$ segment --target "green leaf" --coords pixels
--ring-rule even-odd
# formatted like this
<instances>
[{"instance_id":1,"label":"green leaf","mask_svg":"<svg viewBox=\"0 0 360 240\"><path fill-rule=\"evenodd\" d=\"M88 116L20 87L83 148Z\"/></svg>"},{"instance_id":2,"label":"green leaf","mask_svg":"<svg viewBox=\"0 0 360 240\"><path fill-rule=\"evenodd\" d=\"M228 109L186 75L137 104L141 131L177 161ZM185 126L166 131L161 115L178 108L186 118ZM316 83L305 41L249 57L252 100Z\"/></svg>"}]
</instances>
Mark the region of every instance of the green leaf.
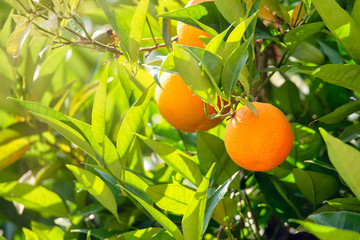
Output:
<instances>
[{"instance_id":1,"label":"green leaf","mask_svg":"<svg viewBox=\"0 0 360 240\"><path fill-rule=\"evenodd\" d=\"M360 63L360 50L358 47L360 44L360 27L352 18L336 1L330 0L313 0L312 2L318 12L322 18L324 22L334 36L342 45L349 55L356 63ZM330 12L333 14L328 14Z\"/></svg>"},{"instance_id":2,"label":"green leaf","mask_svg":"<svg viewBox=\"0 0 360 240\"><path fill-rule=\"evenodd\" d=\"M121 42L120 46L127 57L129 56L129 51L130 53L129 46L130 45L129 40L130 26L131 26L130 22L127 21L127 18L123 17L118 13L114 11L106 0L97 0L98 3L104 12L113 30L115 31Z\"/></svg>"},{"instance_id":3,"label":"green leaf","mask_svg":"<svg viewBox=\"0 0 360 240\"><path fill-rule=\"evenodd\" d=\"M228 23L219 12L214 3L215 2L202 2L204 3L197 4L193 6L189 6L169 13L160 14L159 17L162 17L179 21L183 22L190 25L202 29L194 20L196 20L204 24L213 29L217 32L221 32L228 27Z\"/></svg>"},{"instance_id":4,"label":"green leaf","mask_svg":"<svg viewBox=\"0 0 360 240\"><path fill-rule=\"evenodd\" d=\"M209 77L213 85L216 89L219 94L221 93L219 87L222 68L222 66L221 59L215 55L208 51L197 47L182 46L185 50L191 54L201 65Z\"/></svg>"},{"instance_id":5,"label":"green leaf","mask_svg":"<svg viewBox=\"0 0 360 240\"><path fill-rule=\"evenodd\" d=\"M211 81L209 77L202 68L197 60L189 53L183 50L173 41L174 60L177 72L178 72L187 86L197 95L204 101L212 106L216 105L217 97L215 88Z\"/></svg>"},{"instance_id":6,"label":"green leaf","mask_svg":"<svg viewBox=\"0 0 360 240\"><path fill-rule=\"evenodd\" d=\"M69 106L68 111L68 113L69 117L73 117L80 108L96 91L98 87L99 83L99 81L93 81L95 82L91 82L80 89L72 99Z\"/></svg>"},{"instance_id":7,"label":"green leaf","mask_svg":"<svg viewBox=\"0 0 360 240\"><path fill-rule=\"evenodd\" d=\"M300 112L300 97L299 90L296 85L292 82L290 81L286 81L286 82L279 87L279 88L274 91L273 96L273 100L275 104L281 111L295 115Z\"/></svg>"},{"instance_id":8,"label":"green leaf","mask_svg":"<svg viewBox=\"0 0 360 240\"><path fill-rule=\"evenodd\" d=\"M195 193L194 191L178 183L172 184L165 184L150 186L146 189L146 192L156 204L156 205L165 210L180 214L184 214L187 207Z\"/></svg>"},{"instance_id":9,"label":"green leaf","mask_svg":"<svg viewBox=\"0 0 360 240\"><path fill-rule=\"evenodd\" d=\"M339 228L337 229L349 230L354 231L360 233L360 225L358 224L360 221L360 214L344 211L340 211L342 212L327 212L316 214L310 215L309 218L315 221L316 224L332 227Z\"/></svg>"},{"instance_id":10,"label":"green leaf","mask_svg":"<svg viewBox=\"0 0 360 240\"><path fill-rule=\"evenodd\" d=\"M207 201L204 219L202 231L202 234L204 234L209 223L209 222L214 210L218 204L221 199L223 199L224 196L228 190L228 188L233 181L239 178L234 178L238 175L239 171L238 171L229 178L229 179L216 189L216 190Z\"/></svg>"},{"instance_id":11,"label":"green leaf","mask_svg":"<svg viewBox=\"0 0 360 240\"><path fill-rule=\"evenodd\" d=\"M164 229L160 230L159 232L152 236L150 240L174 240L174 239L169 232Z\"/></svg>"},{"instance_id":12,"label":"green leaf","mask_svg":"<svg viewBox=\"0 0 360 240\"><path fill-rule=\"evenodd\" d=\"M293 169L293 173L295 178L295 182L298 187L305 197L315 205L317 205L334 194L337 189L337 183L335 179L330 175L318 172L304 170L298 169Z\"/></svg>"},{"instance_id":13,"label":"green leaf","mask_svg":"<svg viewBox=\"0 0 360 240\"><path fill-rule=\"evenodd\" d=\"M321 240L331 240L348 239L359 240L360 238L360 234L356 232L347 230L343 230L331 227L325 226L320 225L306 221L296 220L292 220L292 221L300 224L304 227L311 233L317 237Z\"/></svg>"},{"instance_id":14,"label":"green leaf","mask_svg":"<svg viewBox=\"0 0 360 240\"><path fill-rule=\"evenodd\" d=\"M356 22L359 27L360 25L360 1L356 0L355 1L355 2L353 6L352 13L351 11L351 16L355 22Z\"/></svg>"},{"instance_id":15,"label":"green leaf","mask_svg":"<svg viewBox=\"0 0 360 240\"><path fill-rule=\"evenodd\" d=\"M231 26L210 40L210 42L206 45L205 50L206 50L214 54L216 54L221 50L223 50L225 44L223 40L232 26ZM219 53L218 55L222 56L223 55Z\"/></svg>"},{"instance_id":16,"label":"green leaf","mask_svg":"<svg viewBox=\"0 0 360 240\"><path fill-rule=\"evenodd\" d=\"M40 240L36 233L35 233L32 231L24 227L23 226L22 230L25 236L25 240Z\"/></svg>"},{"instance_id":17,"label":"green leaf","mask_svg":"<svg viewBox=\"0 0 360 240\"><path fill-rule=\"evenodd\" d=\"M296 162L301 161L317 158L323 146L323 142L320 134L316 131L308 127L304 126L300 124L296 124L292 123L291 125L293 133L294 139L294 144L291 150L290 155Z\"/></svg>"},{"instance_id":18,"label":"green leaf","mask_svg":"<svg viewBox=\"0 0 360 240\"><path fill-rule=\"evenodd\" d=\"M360 151L359 151L327 133L324 129L320 128L320 132L327 146L328 153L330 161L334 166L342 178L353 192L358 199L360 199L360 176L359 174L360 170L360 166L358 162L360 158Z\"/></svg>"},{"instance_id":19,"label":"green leaf","mask_svg":"<svg viewBox=\"0 0 360 240\"><path fill-rule=\"evenodd\" d=\"M110 64L108 62L105 69L100 82L98 88L96 92L92 110L92 129L95 140L100 144L103 144L105 137L105 129L106 107L107 85L109 69Z\"/></svg>"},{"instance_id":20,"label":"green leaf","mask_svg":"<svg viewBox=\"0 0 360 240\"><path fill-rule=\"evenodd\" d=\"M224 66L222 73L222 84L227 101L228 100L230 99L241 72L241 71L245 65L248 58L248 47L252 39L252 37L251 37L236 49L229 57L225 63Z\"/></svg>"},{"instance_id":21,"label":"green leaf","mask_svg":"<svg viewBox=\"0 0 360 240\"><path fill-rule=\"evenodd\" d=\"M171 53L169 53L163 61L160 68L160 72L162 73L164 71L172 73L177 73L174 60L174 55L172 51Z\"/></svg>"},{"instance_id":22,"label":"green leaf","mask_svg":"<svg viewBox=\"0 0 360 240\"><path fill-rule=\"evenodd\" d=\"M127 113L120 127L117 137L117 150L119 154L120 158L122 162L122 166L125 166L126 162L127 156L128 151L135 136L134 134L139 130L140 126L143 121L143 117L153 93L154 88L156 84L152 84L141 96L134 104Z\"/></svg>"},{"instance_id":23,"label":"green leaf","mask_svg":"<svg viewBox=\"0 0 360 240\"><path fill-rule=\"evenodd\" d=\"M159 211L142 199L138 197L130 192L128 190L124 189L127 193L137 200L156 220L166 229L174 236L176 240L183 240L183 235L182 235L180 230L179 229L169 218L164 215Z\"/></svg>"},{"instance_id":24,"label":"green leaf","mask_svg":"<svg viewBox=\"0 0 360 240\"><path fill-rule=\"evenodd\" d=\"M290 218L303 218L295 205L291 201L286 194L280 181L274 176L270 175L266 173L259 172L255 172L255 178L259 185L261 191L264 195L264 197L269 206L273 209L274 212L278 214L281 219L287 220Z\"/></svg>"},{"instance_id":25,"label":"green leaf","mask_svg":"<svg viewBox=\"0 0 360 240\"><path fill-rule=\"evenodd\" d=\"M311 23L302 25L295 28L286 33L284 37L284 44L286 44L290 52L294 50L300 43L312 35L318 32L325 27L324 23L320 22L314 22L316 23Z\"/></svg>"},{"instance_id":26,"label":"green leaf","mask_svg":"<svg viewBox=\"0 0 360 240\"><path fill-rule=\"evenodd\" d=\"M225 46L224 53L223 57L225 61L229 58L234 51L239 48L240 44L246 30L250 24L254 19L256 16L256 14L254 14L249 17L241 22L240 24L236 26L234 30L232 31L227 39Z\"/></svg>"},{"instance_id":27,"label":"green leaf","mask_svg":"<svg viewBox=\"0 0 360 240\"><path fill-rule=\"evenodd\" d=\"M213 173L212 180L214 183L221 184L223 183L233 176L234 173L240 169L240 167L232 161L227 152L225 148L224 141L218 137L209 133L201 131L197 131L197 150L199 162L199 166L201 170L204 174L209 170L213 163L216 163ZM239 188L240 184L239 178L236 178L231 184L231 188Z\"/></svg>"},{"instance_id":28,"label":"green leaf","mask_svg":"<svg viewBox=\"0 0 360 240\"><path fill-rule=\"evenodd\" d=\"M14 201L18 203L23 204L26 208L34 210L46 216L50 216L63 217L67 216L68 212L66 207L61 198L55 193L49 190L42 186L35 186L23 183L19 183L16 181L12 182L6 182L0 183L0 196L4 198L8 201Z\"/></svg>"},{"instance_id":29,"label":"green leaf","mask_svg":"<svg viewBox=\"0 0 360 240\"><path fill-rule=\"evenodd\" d=\"M129 36L129 52L132 63L137 64L139 56L139 52L140 44L143 32L146 19L147 12L150 0L140 0L137 7L134 15L131 22L131 26Z\"/></svg>"},{"instance_id":30,"label":"green leaf","mask_svg":"<svg viewBox=\"0 0 360 240\"><path fill-rule=\"evenodd\" d=\"M102 179L90 172L72 165L66 164L67 168L73 173L76 178L86 189L89 193L93 196L107 209L118 219L119 219L119 217L117 211L117 204L114 196L110 189L104 182Z\"/></svg>"},{"instance_id":31,"label":"green leaf","mask_svg":"<svg viewBox=\"0 0 360 240\"><path fill-rule=\"evenodd\" d=\"M231 23L235 22L236 25L240 23L240 19L244 17L246 12L246 10L240 0L214 0L214 2L216 6L219 10L220 12L229 23Z\"/></svg>"},{"instance_id":32,"label":"green leaf","mask_svg":"<svg viewBox=\"0 0 360 240\"><path fill-rule=\"evenodd\" d=\"M212 218L220 224L225 226L230 224L232 221L234 216L237 212L237 200L233 198L228 197L224 197L226 198L221 199L214 210L213 215L212 213Z\"/></svg>"},{"instance_id":33,"label":"green leaf","mask_svg":"<svg viewBox=\"0 0 360 240\"><path fill-rule=\"evenodd\" d=\"M215 164L213 164L201 183L198 188L195 194L189 204L184 214L182 222L182 226L184 235L184 240L200 240L201 238L203 225L205 214L207 198L207 191L209 184L211 175L214 168Z\"/></svg>"},{"instance_id":34,"label":"green leaf","mask_svg":"<svg viewBox=\"0 0 360 240\"><path fill-rule=\"evenodd\" d=\"M85 240L89 240L94 239L90 237L92 236L101 239L113 239L118 235L119 231L113 230L112 231L106 228L100 228L95 229L71 229L71 232L87 234L87 239Z\"/></svg>"},{"instance_id":35,"label":"green leaf","mask_svg":"<svg viewBox=\"0 0 360 240\"><path fill-rule=\"evenodd\" d=\"M350 197L352 198L338 198L327 201L327 202L329 205L337 208L343 210L356 212L360 212L360 200L355 197Z\"/></svg>"},{"instance_id":36,"label":"green leaf","mask_svg":"<svg viewBox=\"0 0 360 240\"><path fill-rule=\"evenodd\" d=\"M11 35L8 42L7 48L7 52L12 55L15 58L19 57L22 47L27 37L30 32L32 24L32 21L30 20L23 23L17 28L15 30Z\"/></svg>"},{"instance_id":37,"label":"green leaf","mask_svg":"<svg viewBox=\"0 0 360 240\"><path fill-rule=\"evenodd\" d=\"M349 115L360 110L360 100L356 101L352 101L342 106L337 108L332 112L322 117L317 119L317 121L319 121L323 122L327 124L334 124L340 122Z\"/></svg>"},{"instance_id":38,"label":"green leaf","mask_svg":"<svg viewBox=\"0 0 360 240\"><path fill-rule=\"evenodd\" d=\"M360 124L354 124L344 129L344 130L340 136L338 137L344 142L348 142L354 139L359 138L360 138Z\"/></svg>"},{"instance_id":39,"label":"green leaf","mask_svg":"<svg viewBox=\"0 0 360 240\"><path fill-rule=\"evenodd\" d=\"M155 141L148 138L144 136L137 134L138 137L149 147L166 163L173 169L197 187L202 181L202 175L199 168L194 161L190 158L184 153L177 149L167 144L160 142Z\"/></svg>"},{"instance_id":40,"label":"green leaf","mask_svg":"<svg viewBox=\"0 0 360 240\"><path fill-rule=\"evenodd\" d=\"M65 85L58 90L54 93L51 100L48 106L59 112L70 92L70 90L75 81L74 81Z\"/></svg>"},{"instance_id":41,"label":"green leaf","mask_svg":"<svg viewBox=\"0 0 360 240\"><path fill-rule=\"evenodd\" d=\"M136 230L120 234L118 234L108 238L105 239L107 240L132 240L149 239L160 231L162 230L162 228L156 227L150 227L152 228L148 228Z\"/></svg>"},{"instance_id":42,"label":"green leaf","mask_svg":"<svg viewBox=\"0 0 360 240\"><path fill-rule=\"evenodd\" d=\"M0 145L0 170L1 170L18 160L28 151L33 143L30 139L29 139L25 137L21 138L18 138L12 141L10 141L2 145Z\"/></svg>"},{"instance_id":43,"label":"green leaf","mask_svg":"<svg viewBox=\"0 0 360 240\"><path fill-rule=\"evenodd\" d=\"M321 66L315 70L303 68L296 67L292 68L288 71L309 74L313 76L321 79L324 81L337 85L353 90L360 90L360 80L358 77L360 74L360 65L340 64L327 64Z\"/></svg>"},{"instance_id":44,"label":"green leaf","mask_svg":"<svg viewBox=\"0 0 360 240\"><path fill-rule=\"evenodd\" d=\"M61 229L60 227L56 226L48 226L44 224L37 222L33 221L32 220L31 225L33 232L35 232L40 239L45 240L60 240L64 239L65 234Z\"/></svg>"}]
</instances>

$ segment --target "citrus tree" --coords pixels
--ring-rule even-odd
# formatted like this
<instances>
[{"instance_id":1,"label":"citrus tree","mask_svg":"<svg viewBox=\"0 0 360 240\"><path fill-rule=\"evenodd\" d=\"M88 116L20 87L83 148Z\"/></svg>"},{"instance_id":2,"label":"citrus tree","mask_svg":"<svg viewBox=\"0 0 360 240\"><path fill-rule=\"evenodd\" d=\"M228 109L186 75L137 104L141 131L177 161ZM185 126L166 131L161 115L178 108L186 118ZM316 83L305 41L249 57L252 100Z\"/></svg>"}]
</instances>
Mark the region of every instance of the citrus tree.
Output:
<instances>
[{"instance_id":1,"label":"citrus tree","mask_svg":"<svg viewBox=\"0 0 360 240\"><path fill-rule=\"evenodd\" d=\"M360 127L359 123L360 91L360 0L190 0L13 0L0 1L0 164L0 239L168 239L183 240L212 239L360 239Z\"/></svg>"}]
</instances>

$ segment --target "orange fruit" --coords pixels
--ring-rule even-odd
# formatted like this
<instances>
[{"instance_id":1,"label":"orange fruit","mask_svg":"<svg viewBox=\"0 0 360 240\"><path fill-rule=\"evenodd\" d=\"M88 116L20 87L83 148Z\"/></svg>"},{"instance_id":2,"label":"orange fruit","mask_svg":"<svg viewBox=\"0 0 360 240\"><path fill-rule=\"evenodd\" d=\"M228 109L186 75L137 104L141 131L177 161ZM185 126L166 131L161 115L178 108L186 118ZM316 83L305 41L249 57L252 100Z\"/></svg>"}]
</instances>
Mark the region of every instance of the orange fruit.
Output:
<instances>
[{"instance_id":1,"label":"orange fruit","mask_svg":"<svg viewBox=\"0 0 360 240\"><path fill-rule=\"evenodd\" d=\"M182 45L190 46L202 48L203 48L204 50L205 46L199 37L204 36L210 38L211 36L207 33L206 32L195 27L189 25L182 22L178 22L177 29L178 42ZM188 2L188 4L184 7L192 6L199 3L211 1L213 0L192 0Z\"/></svg>"},{"instance_id":2,"label":"orange fruit","mask_svg":"<svg viewBox=\"0 0 360 240\"><path fill-rule=\"evenodd\" d=\"M219 118L215 119L211 119L207 118L204 109L204 102L195 94L191 91L181 78L179 74L174 74L163 72L159 80L162 87L156 86L155 99L159 110L161 114L171 125L180 130L190 132L195 132L196 130L200 130L204 131L214 127L223 121ZM207 112L209 116L216 113L215 108L207 104Z\"/></svg>"},{"instance_id":3,"label":"orange fruit","mask_svg":"<svg viewBox=\"0 0 360 240\"><path fill-rule=\"evenodd\" d=\"M257 110L258 118L248 107L244 106L235 113L234 117L229 120L225 130L225 146L228 153L232 160L242 168L253 171L266 171L275 168L285 161L291 150L293 143L293 133L290 125L284 114L277 108L270 104L266 103L254 102L254 105Z\"/></svg>"}]
</instances>

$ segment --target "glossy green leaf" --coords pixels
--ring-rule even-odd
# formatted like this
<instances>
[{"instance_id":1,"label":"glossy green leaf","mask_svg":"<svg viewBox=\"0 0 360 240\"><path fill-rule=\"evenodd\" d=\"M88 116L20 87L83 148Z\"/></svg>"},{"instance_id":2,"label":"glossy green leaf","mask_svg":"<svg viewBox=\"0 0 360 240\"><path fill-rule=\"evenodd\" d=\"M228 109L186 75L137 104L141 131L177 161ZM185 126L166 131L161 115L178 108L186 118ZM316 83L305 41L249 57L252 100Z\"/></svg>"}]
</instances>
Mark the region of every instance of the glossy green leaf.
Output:
<instances>
[{"instance_id":1,"label":"glossy green leaf","mask_svg":"<svg viewBox=\"0 0 360 240\"><path fill-rule=\"evenodd\" d=\"M0 183L0 196L4 198L8 201L14 201L18 203L23 204L26 208L31 209L40 213L46 216L50 216L63 217L67 216L68 212L66 207L61 198L55 193L42 186L35 186L23 183L19 183L16 181L12 182L6 182Z\"/></svg>"},{"instance_id":2,"label":"glossy green leaf","mask_svg":"<svg viewBox=\"0 0 360 240\"><path fill-rule=\"evenodd\" d=\"M117 204L114 196L110 189L101 178L86 170L77 167L72 165L66 164L67 168L73 173L76 178L86 189L89 193L93 196L107 209L118 219L119 217L117 211Z\"/></svg>"},{"instance_id":3,"label":"glossy green leaf","mask_svg":"<svg viewBox=\"0 0 360 240\"><path fill-rule=\"evenodd\" d=\"M202 175L196 163L184 153L177 149L167 144L160 142L155 141L145 137L137 134L138 137L149 147L167 164L173 169L193 184L197 186L202 182Z\"/></svg>"},{"instance_id":4,"label":"glossy green leaf","mask_svg":"<svg viewBox=\"0 0 360 240\"><path fill-rule=\"evenodd\" d=\"M215 164L213 164L199 186L195 194L191 200L184 214L182 222L182 227L184 236L184 240L200 240L201 238L204 218L205 214L207 198L207 191L209 184L211 175Z\"/></svg>"},{"instance_id":5,"label":"glossy green leaf","mask_svg":"<svg viewBox=\"0 0 360 240\"><path fill-rule=\"evenodd\" d=\"M173 41L174 59L176 69L188 87L204 101L211 105L215 105L217 100L216 91L209 77L202 68L199 63L192 55L187 52L183 50Z\"/></svg>"},{"instance_id":6,"label":"glossy green leaf","mask_svg":"<svg viewBox=\"0 0 360 240\"><path fill-rule=\"evenodd\" d=\"M352 101L336 109L332 112L322 117L317 119L317 121L319 121L323 122L327 124L334 124L340 122L345 118L351 114L360 110L360 100L356 101Z\"/></svg>"},{"instance_id":7,"label":"glossy green leaf","mask_svg":"<svg viewBox=\"0 0 360 240\"><path fill-rule=\"evenodd\" d=\"M259 172L255 172L255 177L259 185L261 191L264 195L265 200L268 204L278 216L282 219L286 220L290 218L303 218L297 208L294 204L288 197L280 181L274 176L270 175L266 173Z\"/></svg>"},{"instance_id":8,"label":"glossy green leaf","mask_svg":"<svg viewBox=\"0 0 360 240\"><path fill-rule=\"evenodd\" d=\"M289 113L295 115L300 112L300 97L299 90L296 85L292 82L291 81L287 81L283 84L280 87L274 91L273 95L275 106L285 113Z\"/></svg>"},{"instance_id":9,"label":"glossy green leaf","mask_svg":"<svg viewBox=\"0 0 360 240\"><path fill-rule=\"evenodd\" d=\"M237 200L233 198L227 197L223 197L225 198L221 199L214 210L213 215L212 213L212 218L220 224L225 226L230 224L232 222L233 218L237 211Z\"/></svg>"},{"instance_id":10,"label":"glossy green leaf","mask_svg":"<svg viewBox=\"0 0 360 240\"><path fill-rule=\"evenodd\" d=\"M160 230L159 232L152 236L150 240L175 240L175 238L173 238L169 232L164 229Z\"/></svg>"},{"instance_id":11,"label":"glossy green leaf","mask_svg":"<svg viewBox=\"0 0 360 240\"><path fill-rule=\"evenodd\" d=\"M224 39L231 27L231 26L210 40L210 42L206 45L205 50L206 50L214 54L218 54L218 55L222 56L221 49L223 52L223 49L225 45Z\"/></svg>"},{"instance_id":12,"label":"glossy green leaf","mask_svg":"<svg viewBox=\"0 0 360 240\"><path fill-rule=\"evenodd\" d=\"M172 184L165 184L150 186L146 189L146 193L149 195L156 205L165 210L180 214L184 214L187 207L195 193L194 191L178 183Z\"/></svg>"},{"instance_id":13,"label":"glossy green leaf","mask_svg":"<svg viewBox=\"0 0 360 240\"><path fill-rule=\"evenodd\" d=\"M18 138L12 141L10 141L4 144L0 145L0 170L1 170L18 160L28 151L33 143L30 139L29 139L25 137L21 138Z\"/></svg>"},{"instance_id":14,"label":"glossy green leaf","mask_svg":"<svg viewBox=\"0 0 360 240\"><path fill-rule=\"evenodd\" d=\"M360 124L354 124L344 129L344 130L340 136L338 137L344 142L348 142L354 139L360 138Z\"/></svg>"},{"instance_id":15,"label":"glossy green leaf","mask_svg":"<svg viewBox=\"0 0 360 240\"><path fill-rule=\"evenodd\" d=\"M128 190L124 189L127 193L128 193L140 203L158 222L174 236L176 240L182 240L184 239L182 234L178 227L167 217L159 211L142 199L131 193Z\"/></svg>"},{"instance_id":16,"label":"glossy green leaf","mask_svg":"<svg viewBox=\"0 0 360 240\"><path fill-rule=\"evenodd\" d=\"M215 192L211 195L207 202L206 207L205 213L203 226L202 230L202 234L204 234L207 227L209 223L211 217L214 211L218 205L219 203L223 198L228 190L228 188L233 181L239 178L236 178L239 172L234 173L229 179L217 188Z\"/></svg>"},{"instance_id":17,"label":"glossy green leaf","mask_svg":"<svg viewBox=\"0 0 360 240\"><path fill-rule=\"evenodd\" d=\"M359 174L360 170L360 166L357 161L360 159L360 151L342 142L338 139L332 136L324 130L325 129L320 128L320 132L327 146L328 153L330 161L335 167L339 174L346 183L350 188L358 199L360 199L360 176Z\"/></svg>"},{"instance_id":18,"label":"glossy green leaf","mask_svg":"<svg viewBox=\"0 0 360 240\"><path fill-rule=\"evenodd\" d=\"M351 57L356 63L360 63L360 50L358 47L360 44L360 26L354 20L336 1L328 0L312 0L312 2L318 12L326 25L337 40L340 41L344 48ZM329 14L330 11L333 14Z\"/></svg>"},{"instance_id":19,"label":"glossy green leaf","mask_svg":"<svg viewBox=\"0 0 360 240\"><path fill-rule=\"evenodd\" d=\"M315 205L320 204L324 200L330 197L336 192L337 188L337 183L335 179L331 176L323 173L299 169L295 168L293 172L295 178L295 182L298 187L305 197Z\"/></svg>"},{"instance_id":20,"label":"glossy green leaf","mask_svg":"<svg viewBox=\"0 0 360 240\"><path fill-rule=\"evenodd\" d=\"M140 229L124 233L115 235L105 239L108 240L132 240L149 239L160 231L163 228L156 227L152 227L150 228Z\"/></svg>"},{"instance_id":21,"label":"glossy green leaf","mask_svg":"<svg viewBox=\"0 0 360 240\"><path fill-rule=\"evenodd\" d=\"M331 227L325 226L320 225L306 221L296 220L291 220L294 222L301 224L307 231L311 233L317 237L321 240L333 240L346 239L350 239L359 240L360 238L360 234L356 232L348 230L343 230Z\"/></svg>"},{"instance_id":22,"label":"glossy green leaf","mask_svg":"<svg viewBox=\"0 0 360 240\"><path fill-rule=\"evenodd\" d=\"M240 23L240 19L244 17L245 16L246 10L240 0L214 0L214 2L216 6L219 10L220 12L229 23L231 23L235 22L235 24L239 24Z\"/></svg>"},{"instance_id":23,"label":"glossy green leaf","mask_svg":"<svg viewBox=\"0 0 360 240\"><path fill-rule=\"evenodd\" d=\"M126 163L127 154L130 146L135 136L134 134L138 131L143 121L143 117L153 93L156 84L152 84L142 95L134 104L127 113L118 132L117 137L117 150L119 154L123 167Z\"/></svg>"},{"instance_id":24,"label":"glossy green leaf","mask_svg":"<svg viewBox=\"0 0 360 240\"><path fill-rule=\"evenodd\" d=\"M39 238L39 239L46 240L60 240L64 239L65 234L61 229L60 227L56 226L49 226L38 222L32 221L31 223L31 227L34 233L36 233Z\"/></svg>"},{"instance_id":25,"label":"glossy green leaf","mask_svg":"<svg viewBox=\"0 0 360 240\"><path fill-rule=\"evenodd\" d=\"M311 41L303 41L296 47L291 56L296 58L297 60L310 63L313 63L317 65L321 65L325 63L325 57L323 53L319 48L317 45L312 45L314 44L308 43Z\"/></svg>"},{"instance_id":26,"label":"glossy green leaf","mask_svg":"<svg viewBox=\"0 0 360 240\"><path fill-rule=\"evenodd\" d=\"M105 137L105 131L106 107L107 85L109 69L110 64L108 62L105 69L96 92L92 110L92 129L95 140L100 144L103 144Z\"/></svg>"},{"instance_id":27,"label":"glossy green leaf","mask_svg":"<svg viewBox=\"0 0 360 240\"><path fill-rule=\"evenodd\" d=\"M30 20L23 23L17 28L15 30L11 35L8 41L7 50L8 53L12 55L15 58L19 57L22 47L27 37L30 32L32 24L32 21Z\"/></svg>"},{"instance_id":28,"label":"glossy green leaf","mask_svg":"<svg viewBox=\"0 0 360 240\"><path fill-rule=\"evenodd\" d=\"M236 49L229 57L225 63L224 66L222 73L222 84L224 91L227 100L231 99L232 94L239 77L242 70L245 65L248 58L248 47L252 38L251 36L250 38Z\"/></svg>"},{"instance_id":29,"label":"glossy green leaf","mask_svg":"<svg viewBox=\"0 0 360 240\"><path fill-rule=\"evenodd\" d=\"M323 142L321 137L319 133L311 128L304 126L300 124L295 124L291 123L294 139L294 143L290 153L290 156L296 161L301 161L313 159L318 157L321 150L323 146Z\"/></svg>"},{"instance_id":30,"label":"glossy green leaf","mask_svg":"<svg viewBox=\"0 0 360 240\"><path fill-rule=\"evenodd\" d=\"M286 44L289 51L293 51L299 44L307 38L314 34L318 32L325 27L325 24L321 22L317 22L315 23L311 23L302 25L295 28L286 33L284 37L284 44Z\"/></svg>"},{"instance_id":31,"label":"glossy green leaf","mask_svg":"<svg viewBox=\"0 0 360 240\"><path fill-rule=\"evenodd\" d=\"M131 22L131 26L129 36L129 50L130 58L132 61L132 63L137 64L139 56L139 52L140 44L143 33L144 27L145 25L147 12L150 0L140 0L136 8L136 10Z\"/></svg>"},{"instance_id":32,"label":"glossy green leaf","mask_svg":"<svg viewBox=\"0 0 360 240\"><path fill-rule=\"evenodd\" d=\"M177 72L174 60L174 55L172 51L171 53L169 53L163 61L161 65L160 72L164 71L172 73L177 73Z\"/></svg>"},{"instance_id":33,"label":"glossy green leaf","mask_svg":"<svg viewBox=\"0 0 360 240\"><path fill-rule=\"evenodd\" d=\"M316 224L332 227L334 227L340 229L349 230L354 231L360 233L360 227L358 223L360 222L360 214L344 211L340 211L342 212L327 212L316 214L310 215L309 218L315 221Z\"/></svg>"},{"instance_id":34,"label":"glossy green leaf","mask_svg":"<svg viewBox=\"0 0 360 240\"><path fill-rule=\"evenodd\" d=\"M145 201L150 204L152 203L152 202L151 198L147 195L147 189L149 186L149 184L140 176L134 171L134 172L126 170L125 170L124 174L125 174L124 178L126 179L124 181L126 189L131 192L137 196L142 198Z\"/></svg>"},{"instance_id":35,"label":"glossy green leaf","mask_svg":"<svg viewBox=\"0 0 360 240\"><path fill-rule=\"evenodd\" d=\"M327 201L327 202L329 205L337 208L343 210L356 212L360 212L360 200L354 197L350 197L352 198L338 198Z\"/></svg>"},{"instance_id":36,"label":"glossy green leaf","mask_svg":"<svg viewBox=\"0 0 360 240\"><path fill-rule=\"evenodd\" d=\"M316 69L299 68L295 67L289 70L289 72L296 72L308 74L321 79L324 81L337 85L347 88L351 90L360 90L360 80L358 77L360 73L360 65L340 64L327 64L323 65Z\"/></svg>"},{"instance_id":37,"label":"glossy green leaf","mask_svg":"<svg viewBox=\"0 0 360 240\"><path fill-rule=\"evenodd\" d=\"M213 163L216 163L213 173L212 179L213 183L222 184L232 177L234 173L240 169L240 167L232 161L227 152L225 148L224 141L218 137L209 133L201 131L197 131L197 150L199 162L199 166L201 170L204 174L208 171ZM240 186L240 182L238 178L233 180L230 186L233 188L237 188Z\"/></svg>"}]
</instances>

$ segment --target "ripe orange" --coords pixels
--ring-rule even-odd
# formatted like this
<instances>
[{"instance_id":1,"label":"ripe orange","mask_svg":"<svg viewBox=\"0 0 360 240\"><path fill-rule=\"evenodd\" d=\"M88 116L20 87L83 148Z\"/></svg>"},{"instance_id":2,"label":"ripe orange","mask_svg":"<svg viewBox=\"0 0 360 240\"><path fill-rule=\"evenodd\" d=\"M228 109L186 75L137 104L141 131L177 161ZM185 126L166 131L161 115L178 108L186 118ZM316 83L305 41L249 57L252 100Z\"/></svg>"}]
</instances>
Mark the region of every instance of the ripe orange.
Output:
<instances>
[{"instance_id":1,"label":"ripe orange","mask_svg":"<svg viewBox=\"0 0 360 240\"><path fill-rule=\"evenodd\" d=\"M204 36L210 38L211 36L207 33L204 31L192 26L186 24L182 22L178 22L177 29L178 42L183 45L197 47L205 49L205 46L199 37ZM195 5L196 4L204 2L212 1L214 0L190 0L186 6L186 7Z\"/></svg>"},{"instance_id":2,"label":"ripe orange","mask_svg":"<svg viewBox=\"0 0 360 240\"><path fill-rule=\"evenodd\" d=\"M219 118L212 120L206 117L204 109L204 102L188 88L182 79L179 74L174 74L163 72L159 80L162 87L156 86L155 98L158 108L161 114L171 125L180 130L190 132L194 132L197 130L202 130L204 131L214 127L223 121ZM211 106L207 104L207 111L209 116L216 113L216 110Z\"/></svg>"},{"instance_id":3,"label":"ripe orange","mask_svg":"<svg viewBox=\"0 0 360 240\"><path fill-rule=\"evenodd\" d=\"M293 133L290 125L284 114L277 108L270 104L266 103L254 102L254 105L257 110L258 118L248 107L244 106L237 111L234 117L229 120L225 130L225 146L228 153L232 160L240 166L251 171L266 171L276 167L285 161L291 150L293 143Z\"/></svg>"}]
</instances>

